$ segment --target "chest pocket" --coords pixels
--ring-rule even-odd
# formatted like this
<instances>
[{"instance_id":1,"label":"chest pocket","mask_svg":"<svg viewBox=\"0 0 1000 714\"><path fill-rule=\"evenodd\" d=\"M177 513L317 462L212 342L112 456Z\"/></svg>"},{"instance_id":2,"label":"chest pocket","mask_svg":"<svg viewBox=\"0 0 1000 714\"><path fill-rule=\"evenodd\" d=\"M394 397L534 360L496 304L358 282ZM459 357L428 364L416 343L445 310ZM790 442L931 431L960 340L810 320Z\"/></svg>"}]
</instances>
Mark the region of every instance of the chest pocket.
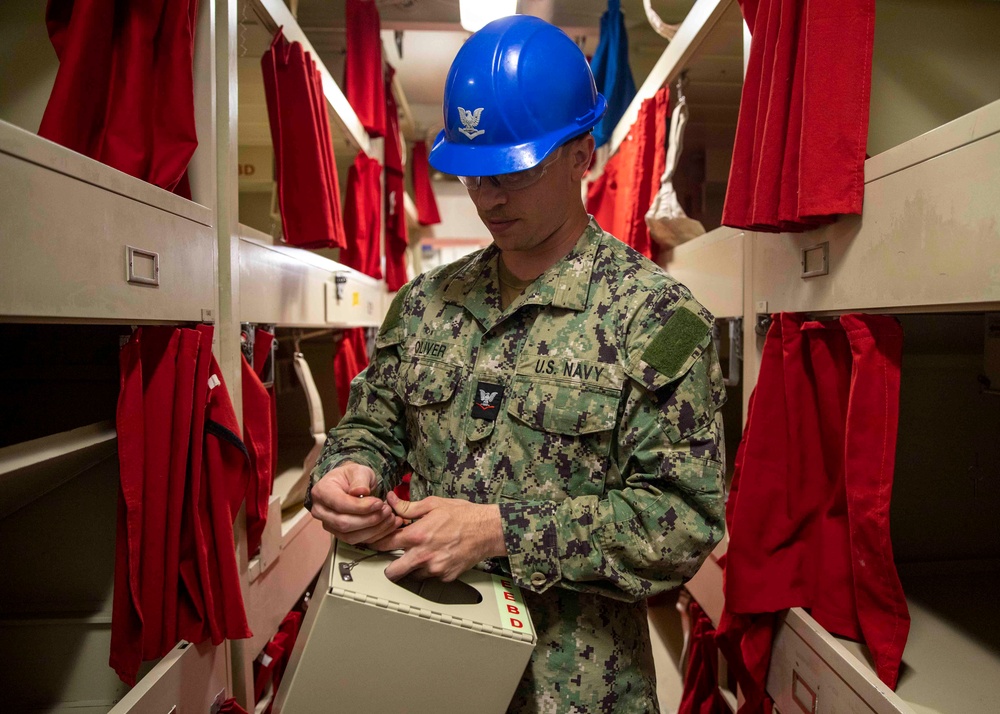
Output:
<instances>
[{"instance_id":1,"label":"chest pocket","mask_svg":"<svg viewBox=\"0 0 1000 714\"><path fill-rule=\"evenodd\" d=\"M583 385L541 381L518 375L514 380L507 409L510 420L509 454L516 476L506 480L502 494L508 498L523 500L544 499L560 500L567 497L603 494L606 474L611 465L611 448L617 416L620 391L589 388Z\"/></svg>"},{"instance_id":2,"label":"chest pocket","mask_svg":"<svg viewBox=\"0 0 1000 714\"><path fill-rule=\"evenodd\" d=\"M401 366L399 382L396 389L401 400L406 404L405 415L410 442L408 461L415 472L428 481L440 482L444 474L449 444L462 427L464 410L456 408L454 398L461 376L460 368L437 362L415 361Z\"/></svg>"}]
</instances>

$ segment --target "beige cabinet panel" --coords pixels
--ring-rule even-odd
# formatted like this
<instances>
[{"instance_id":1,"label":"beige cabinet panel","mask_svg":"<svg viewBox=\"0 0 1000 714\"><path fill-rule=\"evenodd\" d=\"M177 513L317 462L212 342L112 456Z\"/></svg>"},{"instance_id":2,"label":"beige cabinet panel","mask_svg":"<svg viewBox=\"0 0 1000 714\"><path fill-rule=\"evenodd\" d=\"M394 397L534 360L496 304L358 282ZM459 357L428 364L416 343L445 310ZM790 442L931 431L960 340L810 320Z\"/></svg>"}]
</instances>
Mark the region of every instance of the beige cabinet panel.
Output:
<instances>
[{"instance_id":1,"label":"beige cabinet panel","mask_svg":"<svg viewBox=\"0 0 1000 714\"><path fill-rule=\"evenodd\" d=\"M276 560L243 590L249 623L254 636L248 640L235 643L244 652L246 662L252 660L276 632L283 618L298 602L311 582L321 569L331 547L331 536L323 528L320 522L306 515L304 527L289 533L283 539L281 551ZM249 567L253 568L255 564L252 560Z\"/></svg>"},{"instance_id":2,"label":"beige cabinet panel","mask_svg":"<svg viewBox=\"0 0 1000 714\"><path fill-rule=\"evenodd\" d=\"M784 714L797 714L804 712L819 714L913 714L913 710L874 676L874 672L847 652L840 643L822 628L799 607L789 611L779 623L774 639L771 662L766 687L778 710Z\"/></svg>"},{"instance_id":3,"label":"beige cabinet panel","mask_svg":"<svg viewBox=\"0 0 1000 714\"><path fill-rule=\"evenodd\" d=\"M225 643L217 647L207 642L198 645L180 644L168 653L108 714L164 714L190 712L210 712L213 703L230 698L228 655Z\"/></svg>"},{"instance_id":4,"label":"beige cabinet panel","mask_svg":"<svg viewBox=\"0 0 1000 714\"><path fill-rule=\"evenodd\" d=\"M298 326L327 327L378 326L385 312L385 284L307 250L285 246L271 245L269 237L245 226L241 226L240 255L240 321L294 327ZM337 298L338 287L342 297Z\"/></svg>"},{"instance_id":5,"label":"beige cabinet panel","mask_svg":"<svg viewBox=\"0 0 1000 714\"><path fill-rule=\"evenodd\" d=\"M723 227L710 232L676 248L667 270L675 278L690 289L697 300L717 317L735 318L744 316L743 299L744 280L743 271L745 234L741 231Z\"/></svg>"},{"instance_id":6,"label":"beige cabinet panel","mask_svg":"<svg viewBox=\"0 0 1000 714\"><path fill-rule=\"evenodd\" d=\"M214 310L217 302L215 239L209 210L12 126L0 123L0 259L5 278L0 282L0 315L14 318L73 319L142 323L154 321L203 321L203 310ZM133 257L134 278L129 280L129 246L139 250Z\"/></svg>"},{"instance_id":7,"label":"beige cabinet panel","mask_svg":"<svg viewBox=\"0 0 1000 714\"><path fill-rule=\"evenodd\" d=\"M863 217L847 217L830 226L804 234L752 234L753 309L758 312L935 309L1000 302L1000 130L982 136L982 127L991 126L1000 110L999 101L892 151L893 156L875 157L867 164L886 173L866 183ZM806 270L822 273L824 251L828 251L827 273L803 278ZM958 147L945 152L944 141L958 143Z\"/></svg>"},{"instance_id":8,"label":"beige cabinet panel","mask_svg":"<svg viewBox=\"0 0 1000 714\"><path fill-rule=\"evenodd\" d=\"M952 712L986 712L997 710L997 697L994 687L1000 668L1000 651L997 647L1000 636L995 600L1000 584L1000 572L995 561L966 560L948 564L932 563L900 565L900 572L911 620L896 695L918 714L946 714ZM869 667L871 659L866 648L855 642L837 639L854 660Z\"/></svg>"},{"instance_id":9,"label":"beige cabinet panel","mask_svg":"<svg viewBox=\"0 0 1000 714\"><path fill-rule=\"evenodd\" d=\"M375 327L380 326L393 296L386 292L385 284L353 271L340 276L342 284L328 283L326 290L326 320L331 326L344 327L356 327L360 326Z\"/></svg>"},{"instance_id":10,"label":"beige cabinet panel","mask_svg":"<svg viewBox=\"0 0 1000 714\"><path fill-rule=\"evenodd\" d=\"M910 711L891 706L874 709L865 702L866 686L858 687L861 692L855 690L793 629L786 623L781 623L775 635L767 683L767 691L774 700L777 709L784 714L863 714Z\"/></svg>"},{"instance_id":11,"label":"beige cabinet panel","mask_svg":"<svg viewBox=\"0 0 1000 714\"><path fill-rule=\"evenodd\" d=\"M50 708L84 706L102 707L105 713L130 692L128 688L108 665L111 637L111 616L98 614L90 617L40 617L0 620L0 638L5 663L0 679L5 691L4 710L8 705L15 711L46 711ZM141 678L153 667L147 663L138 673Z\"/></svg>"}]
</instances>

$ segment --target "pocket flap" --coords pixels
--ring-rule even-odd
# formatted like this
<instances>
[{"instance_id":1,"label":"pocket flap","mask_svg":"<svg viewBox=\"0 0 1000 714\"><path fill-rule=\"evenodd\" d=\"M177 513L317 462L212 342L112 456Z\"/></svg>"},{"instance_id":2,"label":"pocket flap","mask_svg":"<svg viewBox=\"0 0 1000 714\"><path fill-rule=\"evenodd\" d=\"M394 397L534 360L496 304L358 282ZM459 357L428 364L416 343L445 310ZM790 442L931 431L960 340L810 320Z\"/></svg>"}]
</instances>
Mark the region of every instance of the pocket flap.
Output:
<instances>
[{"instance_id":1,"label":"pocket flap","mask_svg":"<svg viewBox=\"0 0 1000 714\"><path fill-rule=\"evenodd\" d=\"M460 374L459 368L437 363L418 361L407 366L401 370L400 380L398 389L400 398L409 405L416 406L424 406L444 402L453 396L458 385Z\"/></svg>"},{"instance_id":2,"label":"pocket flap","mask_svg":"<svg viewBox=\"0 0 1000 714\"><path fill-rule=\"evenodd\" d=\"M512 392L507 411L521 421L537 429L567 435L580 435L614 429L617 417L618 395L606 392L556 384L549 382L536 382L518 376L512 386Z\"/></svg>"}]
</instances>

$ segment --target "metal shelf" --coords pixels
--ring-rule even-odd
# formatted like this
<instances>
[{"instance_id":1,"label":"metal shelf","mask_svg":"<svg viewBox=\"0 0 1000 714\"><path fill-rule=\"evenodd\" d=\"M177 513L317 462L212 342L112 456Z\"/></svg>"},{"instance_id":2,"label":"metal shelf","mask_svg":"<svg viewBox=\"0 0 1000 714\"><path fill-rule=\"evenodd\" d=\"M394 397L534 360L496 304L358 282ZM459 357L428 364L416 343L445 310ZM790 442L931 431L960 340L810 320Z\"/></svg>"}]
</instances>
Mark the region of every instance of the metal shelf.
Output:
<instances>
[{"instance_id":1,"label":"metal shelf","mask_svg":"<svg viewBox=\"0 0 1000 714\"><path fill-rule=\"evenodd\" d=\"M374 327L380 325L389 304L384 282L375 280L352 269L303 249L271 244L270 237L246 226L240 226L240 321L291 327Z\"/></svg>"}]
</instances>

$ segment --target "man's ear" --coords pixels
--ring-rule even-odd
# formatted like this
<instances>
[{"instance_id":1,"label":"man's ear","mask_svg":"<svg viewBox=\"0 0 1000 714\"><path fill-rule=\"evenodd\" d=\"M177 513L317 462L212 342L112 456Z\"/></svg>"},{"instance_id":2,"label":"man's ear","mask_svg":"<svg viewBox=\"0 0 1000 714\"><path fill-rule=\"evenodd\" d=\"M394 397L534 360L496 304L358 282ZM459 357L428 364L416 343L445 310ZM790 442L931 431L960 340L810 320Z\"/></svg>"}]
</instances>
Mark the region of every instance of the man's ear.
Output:
<instances>
[{"instance_id":1,"label":"man's ear","mask_svg":"<svg viewBox=\"0 0 1000 714\"><path fill-rule=\"evenodd\" d=\"M593 135L588 133L572 142L571 147L571 157L572 175L574 180L582 180L583 176L590 167L592 160L595 147Z\"/></svg>"}]
</instances>

